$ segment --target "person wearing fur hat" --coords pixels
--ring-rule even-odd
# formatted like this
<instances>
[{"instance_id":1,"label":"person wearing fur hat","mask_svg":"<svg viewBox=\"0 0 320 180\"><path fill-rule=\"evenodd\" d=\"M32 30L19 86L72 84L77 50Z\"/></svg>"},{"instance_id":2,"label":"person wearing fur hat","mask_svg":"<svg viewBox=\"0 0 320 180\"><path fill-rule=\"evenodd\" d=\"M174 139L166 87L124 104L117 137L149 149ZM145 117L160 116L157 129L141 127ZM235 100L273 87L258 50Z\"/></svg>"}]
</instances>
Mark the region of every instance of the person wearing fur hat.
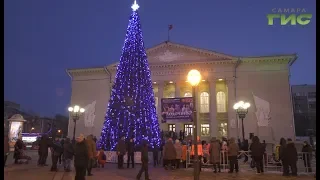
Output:
<instances>
[{"instance_id":1,"label":"person wearing fur hat","mask_svg":"<svg viewBox=\"0 0 320 180\"><path fill-rule=\"evenodd\" d=\"M166 162L165 168L166 170L168 169L172 169L172 167L175 163L176 157L176 151L175 149L171 138L170 137L164 146L164 159Z\"/></svg>"},{"instance_id":2,"label":"person wearing fur hat","mask_svg":"<svg viewBox=\"0 0 320 180\"><path fill-rule=\"evenodd\" d=\"M217 173L217 165L218 167L218 172L221 172L220 165L220 152L221 148L219 142L214 136L211 140L209 151L210 157L210 163L213 164L214 169L214 173Z\"/></svg>"},{"instance_id":3,"label":"person wearing fur hat","mask_svg":"<svg viewBox=\"0 0 320 180\"><path fill-rule=\"evenodd\" d=\"M233 173L233 172L235 168L236 174L239 170L239 168L237 156L239 152L239 149L238 144L235 143L235 139L234 138L230 138L228 148L228 156L230 163L230 169L229 173Z\"/></svg>"}]
</instances>

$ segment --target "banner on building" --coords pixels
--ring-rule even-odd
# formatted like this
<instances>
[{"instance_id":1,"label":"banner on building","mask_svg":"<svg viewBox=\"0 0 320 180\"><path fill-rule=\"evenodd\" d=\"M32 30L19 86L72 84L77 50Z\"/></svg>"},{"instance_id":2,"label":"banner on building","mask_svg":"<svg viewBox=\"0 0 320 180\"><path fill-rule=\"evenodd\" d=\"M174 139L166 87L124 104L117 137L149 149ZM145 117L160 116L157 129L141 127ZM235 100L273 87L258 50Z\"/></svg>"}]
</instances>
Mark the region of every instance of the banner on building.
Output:
<instances>
[{"instance_id":1,"label":"banner on building","mask_svg":"<svg viewBox=\"0 0 320 180\"><path fill-rule=\"evenodd\" d=\"M186 97L184 98L162 98L161 101L161 113L162 123L166 123L185 122L192 122L193 120L193 98L191 97Z\"/></svg>"},{"instance_id":2,"label":"banner on building","mask_svg":"<svg viewBox=\"0 0 320 180\"><path fill-rule=\"evenodd\" d=\"M87 105L86 107L85 105L84 121L85 128L86 127L93 127L94 125L95 115L95 111L96 101L91 102L93 103Z\"/></svg>"},{"instance_id":3,"label":"banner on building","mask_svg":"<svg viewBox=\"0 0 320 180\"><path fill-rule=\"evenodd\" d=\"M265 126L265 127L269 126L270 120L271 119L270 114L270 104L269 102L254 95L253 96L256 109L256 112L255 112L257 119L258 126Z\"/></svg>"}]
</instances>

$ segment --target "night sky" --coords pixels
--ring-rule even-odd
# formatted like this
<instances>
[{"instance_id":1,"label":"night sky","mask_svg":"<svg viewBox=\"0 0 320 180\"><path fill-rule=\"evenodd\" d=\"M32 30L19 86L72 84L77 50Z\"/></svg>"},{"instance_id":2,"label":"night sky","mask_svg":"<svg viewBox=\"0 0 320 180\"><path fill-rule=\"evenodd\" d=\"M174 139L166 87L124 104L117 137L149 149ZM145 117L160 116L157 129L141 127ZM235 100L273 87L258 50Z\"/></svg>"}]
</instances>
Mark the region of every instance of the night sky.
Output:
<instances>
[{"instance_id":1,"label":"night sky","mask_svg":"<svg viewBox=\"0 0 320 180\"><path fill-rule=\"evenodd\" d=\"M113 63L119 60L133 0L4 0L4 58L5 70L4 98L8 100L20 103L23 109L35 111L41 115L52 116L57 113L66 114L71 95L71 80L64 70L68 68L79 68L103 66ZM174 42L215 51L236 56L256 56L297 53L299 57L292 67L291 84L315 84L316 78L316 21L315 16L316 0L266 0L262 1L246 0L198 0L138 0L141 9L139 9L146 48L151 47L167 40L167 32L168 24L173 24L170 41ZM305 8L307 12L313 14L312 22L305 26L283 26L277 25L268 27L266 15L272 13L272 8Z\"/></svg>"}]
</instances>

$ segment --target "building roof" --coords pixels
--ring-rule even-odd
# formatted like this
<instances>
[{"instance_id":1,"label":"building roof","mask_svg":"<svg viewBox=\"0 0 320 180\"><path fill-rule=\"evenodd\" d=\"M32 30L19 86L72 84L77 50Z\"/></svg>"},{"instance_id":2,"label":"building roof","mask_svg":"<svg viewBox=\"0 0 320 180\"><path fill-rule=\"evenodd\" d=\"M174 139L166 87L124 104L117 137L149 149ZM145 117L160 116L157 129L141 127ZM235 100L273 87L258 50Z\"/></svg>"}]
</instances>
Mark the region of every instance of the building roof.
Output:
<instances>
[{"instance_id":1,"label":"building roof","mask_svg":"<svg viewBox=\"0 0 320 180\"><path fill-rule=\"evenodd\" d=\"M221 53L214 51L202 49L176 43L166 41L154 46L146 49L149 64L150 68L154 67L179 66L182 64L184 65L197 64L234 64L238 61L245 63L259 63L263 62L276 63L286 63L290 66L294 63L297 58L297 54L283 54L263 56L237 56L229 55ZM69 69L66 70L70 77L77 74L82 73L90 74L95 73L110 74L109 70L115 70L118 62L112 64L100 67Z\"/></svg>"}]
</instances>

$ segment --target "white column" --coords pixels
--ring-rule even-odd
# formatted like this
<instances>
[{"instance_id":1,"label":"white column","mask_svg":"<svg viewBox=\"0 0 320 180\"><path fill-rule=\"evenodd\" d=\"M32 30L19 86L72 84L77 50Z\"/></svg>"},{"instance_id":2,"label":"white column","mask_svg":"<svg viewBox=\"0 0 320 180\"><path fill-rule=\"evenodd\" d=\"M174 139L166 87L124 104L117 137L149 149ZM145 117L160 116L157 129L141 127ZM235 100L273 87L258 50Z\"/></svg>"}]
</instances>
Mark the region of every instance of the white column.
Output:
<instances>
[{"instance_id":1,"label":"white column","mask_svg":"<svg viewBox=\"0 0 320 180\"><path fill-rule=\"evenodd\" d=\"M216 96L216 81L214 80L210 80L209 83L210 95L209 93L210 107L210 136L213 137L217 137L218 133L217 115L217 111Z\"/></svg>"},{"instance_id":2,"label":"white column","mask_svg":"<svg viewBox=\"0 0 320 180\"><path fill-rule=\"evenodd\" d=\"M181 83L179 82L175 82L175 98L179 98L180 96L180 87ZM175 123L176 132L179 137L179 133L181 129L181 123Z\"/></svg>"},{"instance_id":3,"label":"white column","mask_svg":"<svg viewBox=\"0 0 320 180\"><path fill-rule=\"evenodd\" d=\"M236 102L235 93L235 87L234 80L233 78L231 79L227 79L228 97L228 109L227 107L228 113L228 135L229 139L231 137L237 138L237 131L236 127L238 126L236 124L237 122L235 109L234 111L233 106Z\"/></svg>"},{"instance_id":4,"label":"white column","mask_svg":"<svg viewBox=\"0 0 320 180\"><path fill-rule=\"evenodd\" d=\"M157 110L158 120L160 125L160 129L162 130L166 130L165 127L166 123L162 123L161 120L162 119L161 115L162 107L161 100L163 97L164 83L162 82L158 82L158 105Z\"/></svg>"}]
</instances>

